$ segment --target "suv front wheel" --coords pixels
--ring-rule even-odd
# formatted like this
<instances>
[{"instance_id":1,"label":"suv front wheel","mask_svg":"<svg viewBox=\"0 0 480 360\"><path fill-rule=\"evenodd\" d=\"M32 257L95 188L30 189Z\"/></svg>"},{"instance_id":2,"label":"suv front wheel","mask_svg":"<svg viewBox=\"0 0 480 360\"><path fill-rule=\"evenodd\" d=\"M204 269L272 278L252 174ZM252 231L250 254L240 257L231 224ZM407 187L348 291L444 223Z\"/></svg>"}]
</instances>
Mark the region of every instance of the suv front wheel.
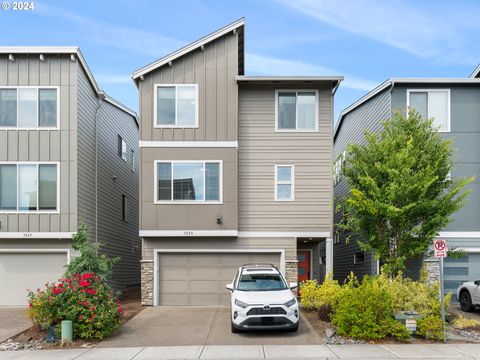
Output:
<instances>
[{"instance_id":1,"label":"suv front wheel","mask_svg":"<svg viewBox=\"0 0 480 360\"><path fill-rule=\"evenodd\" d=\"M459 299L461 310L465 312L472 312L474 309L474 307L472 303L471 297L468 291L465 290L460 293L460 297Z\"/></svg>"}]
</instances>

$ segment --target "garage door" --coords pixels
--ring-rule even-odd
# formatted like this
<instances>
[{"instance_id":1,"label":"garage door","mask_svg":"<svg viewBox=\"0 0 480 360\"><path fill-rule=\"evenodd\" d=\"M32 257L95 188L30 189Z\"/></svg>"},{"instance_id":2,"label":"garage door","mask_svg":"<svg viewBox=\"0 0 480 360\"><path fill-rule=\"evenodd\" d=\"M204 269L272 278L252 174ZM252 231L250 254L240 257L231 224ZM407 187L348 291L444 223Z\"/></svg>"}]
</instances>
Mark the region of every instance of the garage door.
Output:
<instances>
[{"instance_id":1,"label":"garage door","mask_svg":"<svg viewBox=\"0 0 480 360\"><path fill-rule=\"evenodd\" d=\"M229 293L225 288L226 284L232 282L235 272L241 265L249 263L270 263L280 266L280 253L260 253L160 253L158 260L158 305L229 305Z\"/></svg>"},{"instance_id":2,"label":"garage door","mask_svg":"<svg viewBox=\"0 0 480 360\"><path fill-rule=\"evenodd\" d=\"M65 271L64 267L67 261L66 253L0 253L0 305L25 305L27 302L27 293L26 289L30 289L34 290L38 288L43 287L46 282L56 281Z\"/></svg>"},{"instance_id":3,"label":"garage door","mask_svg":"<svg viewBox=\"0 0 480 360\"><path fill-rule=\"evenodd\" d=\"M445 258L444 263L444 283L445 293L451 292L453 294L452 298L452 302L456 302L455 294L458 287L462 282L478 280L480 279L480 254L469 254L459 259Z\"/></svg>"}]
</instances>

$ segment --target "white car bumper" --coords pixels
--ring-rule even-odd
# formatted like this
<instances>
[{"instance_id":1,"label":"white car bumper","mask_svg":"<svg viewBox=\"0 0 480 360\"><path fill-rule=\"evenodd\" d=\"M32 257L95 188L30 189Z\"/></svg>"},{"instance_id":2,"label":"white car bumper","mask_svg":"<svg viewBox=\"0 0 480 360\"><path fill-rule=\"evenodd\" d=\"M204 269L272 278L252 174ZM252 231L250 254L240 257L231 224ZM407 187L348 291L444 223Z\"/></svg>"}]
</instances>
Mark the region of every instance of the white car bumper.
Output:
<instances>
[{"instance_id":1,"label":"white car bumper","mask_svg":"<svg viewBox=\"0 0 480 360\"><path fill-rule=\"evenodd\" d=\"M299 318L299 311L298 304L288 307L281 305L273 305L265 307L262 305L251 305L244 309L232 303L232 312L231 310L232 323L236 328L245 330L248 329L286 329L294 327L298 324Z\"/></svg>"}]
</instances>

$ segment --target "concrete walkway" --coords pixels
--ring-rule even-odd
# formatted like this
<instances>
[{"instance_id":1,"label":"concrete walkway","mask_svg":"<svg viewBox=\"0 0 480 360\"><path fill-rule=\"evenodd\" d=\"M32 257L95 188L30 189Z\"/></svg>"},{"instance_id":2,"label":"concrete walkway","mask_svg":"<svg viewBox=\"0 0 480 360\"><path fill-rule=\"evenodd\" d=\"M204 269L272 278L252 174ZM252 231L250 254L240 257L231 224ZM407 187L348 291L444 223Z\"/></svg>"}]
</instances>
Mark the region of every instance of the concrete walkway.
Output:
<instances>
[{"instance_id":1,"label":"concrete walkway","mask_svg":"<svg viewBox=\"0 0 480 360\"><path fill-rule=\"evenodd\" d=\"M0 343L5 340L27 329L32 326L32 322L28 319L25 313L26 307L20 307L0 306Z\"/></svg>"},{"instance_id":2,"label":"concrete walkway","mask_svg":"<svg viewBox=\"0 0 480 360\"><path fill-rule=\"evenodd\" d=\"M440 344L413 345L407 344L386 344L384 345L251 345L218 345L196 346L135 347L79 349L0 352L0 360L32 359L65 360L119 360L212 359L313 359L321 360L330 359L378 359L480 359L480 344L450 344L446 345Z\"/></svg>"}]
</instances>

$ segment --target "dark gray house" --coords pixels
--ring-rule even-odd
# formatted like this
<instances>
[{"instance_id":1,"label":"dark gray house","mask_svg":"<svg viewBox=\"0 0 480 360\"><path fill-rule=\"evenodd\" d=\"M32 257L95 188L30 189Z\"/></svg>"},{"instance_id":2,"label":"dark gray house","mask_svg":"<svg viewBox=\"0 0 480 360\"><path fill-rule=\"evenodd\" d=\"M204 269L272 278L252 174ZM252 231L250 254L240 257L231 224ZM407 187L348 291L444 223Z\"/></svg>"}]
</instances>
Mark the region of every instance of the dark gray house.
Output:
<instances>
[{"instance_id":1,"label":"dark gray house","mask_svg":"<svg viewBox=\"0 0 480 360\"><path fill-rule=\"evenodd\" d=\"M118 256L122 260L115 266L112 285L120 291L131 285L138 285L140 280L140 240L138 234L138 179L139 175L138 146L138 122L136 114L104 93L98 86L78 47L0 47L0 285L0 305L21 305L26 303L26 288L35 289L57 279L64 273L64 267L75 254L71 247L72 234L76 232L80 223L85 223L89 230L90 239L104 244L103 251L111 256Z\"/></svg>"},{"instance_id":2,"label":"dark gray house","mask_svg":"<svg viewBox=\"0 0 480 360\"><path fill-rule=\"evenodd\" d=\"M449 245L464 249L468 255L460 260L446 260L445 279L445 290L454 291L461 281L480 279L480 188L479 184L480 166L480 89L480 65L470 78L393 78L386 81L341 112L334 134L334 195L337 200L348 194L348 187L342 176L342 156L350 143L364 143L363 130L378 132L381 128L380 122L391 117L393 111L399 109L405 112L408 107L414 107L426 117L433 118L445 138L453 138L455 150L452 176L476 176L474 183L470 184L471 192L466 206L453 215L453 221L438 236L447 240ZM358 275L377 273L378 265L372 254L362 252L355 240L359 238L353 236L350 242L346 243L344 233L336 228L334 239L334 277L342 280L352 271ZM343 219L340 211L335 214L335 225Z\"/></svg>"}]
</instances>

